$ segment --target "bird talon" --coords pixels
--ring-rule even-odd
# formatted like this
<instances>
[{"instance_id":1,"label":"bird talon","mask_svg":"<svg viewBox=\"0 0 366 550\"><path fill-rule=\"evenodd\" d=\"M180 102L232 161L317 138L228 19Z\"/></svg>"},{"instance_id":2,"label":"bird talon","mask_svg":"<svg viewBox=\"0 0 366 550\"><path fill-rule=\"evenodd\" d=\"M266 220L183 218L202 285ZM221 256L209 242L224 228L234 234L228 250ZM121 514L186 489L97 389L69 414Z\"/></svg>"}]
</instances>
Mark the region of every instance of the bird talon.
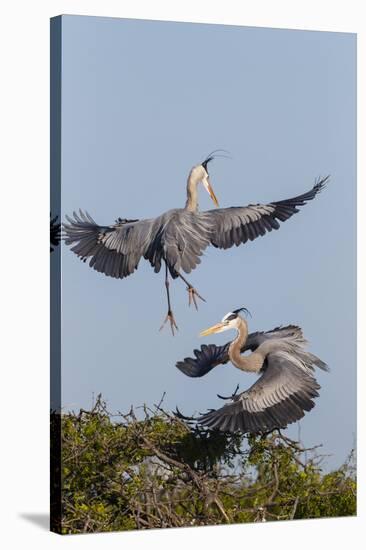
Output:
<instances>
[{"instance_id":1,"label":"bird talon","mask_svg":"<svg viewBox=\"0 0 366 550\"><path fill-rule=\"evenodd\" d=\"M173 314L172 311L169 310L166 316L164 321L159 329L160 332L164 327L165 325L169 320L171 331L173 336L175 336L175 330L177 331L179 330L177 325Z\"/></svg>"},{"instance_id":2,"label":"bird talon","mask_svg":"<svg viewBox=\"0 0 366 550\"><path fill-rule=\"evenodd\" d=\"M196 299L196 297L200 299L205 302L206 300L198 293L194 287L189 286L188 285L187 290L189 294L189 307L193 303L196 309L197 311L198 309L198 305Z\"/></svg>"}]
</instances>

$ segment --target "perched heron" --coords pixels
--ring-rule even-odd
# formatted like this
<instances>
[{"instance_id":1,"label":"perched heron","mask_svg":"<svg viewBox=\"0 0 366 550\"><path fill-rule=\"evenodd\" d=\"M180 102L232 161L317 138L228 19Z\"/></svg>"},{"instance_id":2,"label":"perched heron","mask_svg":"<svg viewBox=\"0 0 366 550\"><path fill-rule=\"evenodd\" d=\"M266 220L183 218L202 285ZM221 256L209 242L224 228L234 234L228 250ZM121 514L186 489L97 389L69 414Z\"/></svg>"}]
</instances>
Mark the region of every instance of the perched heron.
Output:
<instances>
[{"instance_id":1,"label":"perched heron","mask_svg":"<svg viewBox=\"0 0 366 550\"><path fill-rule=\"evenodd\" d=\"M200 257L208 245L225 249L245 243L280 227L279 221L284 222L298 211L298 207L313 199L325 185L328 177L318 180L310 191L296 197L275 202L237 207L222 208L201 212L198 208L198 187L201 182L217 208L219 204L210 181L208 165L217 155L218 150L211 153L202 163L195 166L190 171L187 182L187 200L184 208L170 210L155 218L141 220L118 218L114 224L100 227L87 212L74 213L72 218L66 216L67 222L63 224L66 244L72 245L71 250L84 262L89 260L89 267L108 276L122 279L133 273L137 268L142 257L149 261L157 274L165 262L165 282L168 305L168 311L162 327L169 321L173 333L178 328L172 310L169 289L169 272L172 279L181 278L187 286L189 297L189 305L194 304L197 310L197 299L204 299L182 274L191 272L200 262Z\"/></svg>"},{"instance_id":2,"label":"perched heron","mask_svg":"<svg viewBox=\"0 0 366 550\"><path fill-rule=\"evenodd\" d=\"M260 378L246 391L227 398L229 402L217 410L211 410L196 419L202 425L224 431L249 433L265 432L284 427L302 418L306 411L310 411L314 406L313 398L317 397L320 387L313 375L315 366L325 371L329 369L321 359L304 349L307 343L303 336L301 328L291 325L284 327L279 327L267 332L257 332L249 334L247 320L238 314L242 311L248 311L244 307L228 313L221 322L201 332L202 336L218 333L228 330L235 330L238 334L233 341L221 346L211 344L194 351L195 358L187 358L176 364L177 368L189 377L200 377L205 375L215 367L230 362L241 371L261 374ZM253 352L249 355L241 355L248 350Z\"/></svg>"}]
</instances>

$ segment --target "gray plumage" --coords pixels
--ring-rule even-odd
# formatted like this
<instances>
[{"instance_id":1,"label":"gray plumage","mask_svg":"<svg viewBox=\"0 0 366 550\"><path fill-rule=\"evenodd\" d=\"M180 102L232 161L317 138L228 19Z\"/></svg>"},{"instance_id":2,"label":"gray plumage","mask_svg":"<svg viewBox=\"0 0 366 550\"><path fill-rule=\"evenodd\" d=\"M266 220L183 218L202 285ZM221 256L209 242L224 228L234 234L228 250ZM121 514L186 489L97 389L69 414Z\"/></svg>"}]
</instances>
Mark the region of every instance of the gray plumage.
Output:
<instances>
[{"instance_id":1,"label":"gray plumage","mask_svg":"<svg viewBox=\"0 0 366 550\"><path fill-rule=\"evenodd\" d=\"M211 410L196 419L199 423L208 427L231 432L237 431L254 433L271 431L276 428L282 428L302 418L306 411L310 411L314 406L313 399L317 397L320 387L314 376L315 367L328 371L327 364L305 349L307 343L304 339L300 327L290 325L286 327L280 327L268 332L258 332L249 334L238 351L242 353L251 349L252 355L247 356L248 362L255 356L261 358L258 373L260 377L251 387L237 395L233 395L229 402L217 410ZM178 370L191 377L201 377L220 364L225 364L231 360L230 350L235 341L222 346L208 345L194 351L195 358L186 358L176 364ZM243 370L250 370L237 366Z\"/></svg>"},{"instance_id":2,"label":"gray plumage","mask_svg":"<svg viewBox=\"0 0 366 550\"><path fill-rule=\"evenodd\" d=\"M155 218L142 220L119 219L115 224L104 226L98 225L87 212L80 211L71 217L66 216L67 222L63 224L66 244L71 246L71 250L83 261L89 261L90 267L108 276L122 279L133 273L137 268L141 258L148 260L156 273L161 270L162 261L166 262L172 277L176 278L181 270L188 274L200 263L203 252L210 245L224 249L250 241L280 227L280 223L285 221L299 211L298 207L302 206L315 197L325 185L328 178L324 178L317 182L309 192L293 198L263 205L259 204L242 207L221 208L199 213L195 192L197 183L205 177L193 179L192 173L199 168L204 169L200 165L192 169L187 188L188 197L186 207L182 209L173 209ZM208 174L205 168L205 173L208 179Z\"/></svg>"},{"instance_id":3,"label":"gray plumage","mask_svg":"<svg viewBox=\"0 0 366 550\"><path fill-rule=\"evenodd\" d=\"M204 250L210 243L209 237L212 231L212 223L208 216L204 214L197 215L184 209L173 209L153 219L128 221L124 220L110 226L98 226L89 214L81 211L79 215L75 213L73 219L66 217L69 224L63 224L66 235L66 244L72 244L72 251L85 261L90 258L90 267L109 276L122 279L133 273L142 257L149 261L156 273L160 271L163 258L167 261L172 276L177 277L176 273L182 270L188 273L196 267Z\"/></svg>"}]
</instances>

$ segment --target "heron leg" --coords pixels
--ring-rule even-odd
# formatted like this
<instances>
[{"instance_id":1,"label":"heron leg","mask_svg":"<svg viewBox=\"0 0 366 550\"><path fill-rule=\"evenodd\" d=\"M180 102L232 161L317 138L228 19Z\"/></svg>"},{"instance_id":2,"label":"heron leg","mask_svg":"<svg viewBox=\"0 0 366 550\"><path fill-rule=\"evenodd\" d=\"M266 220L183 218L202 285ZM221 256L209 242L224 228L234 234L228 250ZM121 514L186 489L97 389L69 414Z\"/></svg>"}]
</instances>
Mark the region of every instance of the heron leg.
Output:
<instances>
[{"instance_id":1,"label":"heron leg","mask_svg":"<svg viewBox=\"0 0 366 550\"><path fill-rule=\"evenodd\" d=\"M189 306L193 303L196 309L197 310L198 310L197 299L198 298L205 302L207 301L197 292L197 291L185 278L181 273L177 272L177 275L185 282L187 286L187 290L189 294Z\"/></svg>"},{"instance_id":2,"label":"heron leg","mask_svg":"<svg viewBox=\"0 0 366 550\"><path fill-rule=\"evenodd\" d=\"M171 329L173 336L175 335L174 331L179 329L178 328L172 310L171 305L169 287L169 281L168 266L166 262L165 288L166 287L168 306L168 311L164 321L159 330L161 331L167 322L169 321Z\"/></svg>"}]
</instances>

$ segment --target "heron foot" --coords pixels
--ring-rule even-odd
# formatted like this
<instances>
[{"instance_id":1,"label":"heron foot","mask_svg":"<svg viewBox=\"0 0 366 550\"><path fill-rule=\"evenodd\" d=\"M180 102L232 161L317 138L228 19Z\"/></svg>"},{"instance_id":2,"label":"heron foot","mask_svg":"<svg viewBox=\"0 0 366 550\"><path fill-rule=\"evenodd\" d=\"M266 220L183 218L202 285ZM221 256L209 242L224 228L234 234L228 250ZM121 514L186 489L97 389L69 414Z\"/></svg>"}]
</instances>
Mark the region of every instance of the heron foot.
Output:
<instances>
[{"instance_id":1,"label":"heron foot","mask_svg":"<svg viewBox=\"0 0 366 550\"><path fill-rule=\"evenodd\" d=\"M206 302L206 301L197 291L194 287L188 285L187 290L189 294L189 307L193 303L196 309L197 311L198 309L197 298L198 298L203 301Z\"/></svg>"},{"instance_id":2,"label":"heron foot","mask_svg":"<svg viewBox=\"0 0 366 550\"><path fill-rule=\"evenodd\" d=\"M218 397L223 400L230 400L234 399L237 394L237 393L239 389L239 385L238 383L235 390L231 395L231 396L226 397L219 394L217 394L217 398Z\"/></svg>"},{"instance_id":3,"label":"heron foot","mask_svg":"<svg viewBox=\"0 0 366 550\"><path fill-rule=\"evenodd\" d=\"M171 310L168 310L168 312L163 323L162 324L159 330L160 331L164 328L165 324L169 321L171 330L173 337L175 334L175 329L177 332L178 328L173 313Z\"/></svg>"}]
</instances>

